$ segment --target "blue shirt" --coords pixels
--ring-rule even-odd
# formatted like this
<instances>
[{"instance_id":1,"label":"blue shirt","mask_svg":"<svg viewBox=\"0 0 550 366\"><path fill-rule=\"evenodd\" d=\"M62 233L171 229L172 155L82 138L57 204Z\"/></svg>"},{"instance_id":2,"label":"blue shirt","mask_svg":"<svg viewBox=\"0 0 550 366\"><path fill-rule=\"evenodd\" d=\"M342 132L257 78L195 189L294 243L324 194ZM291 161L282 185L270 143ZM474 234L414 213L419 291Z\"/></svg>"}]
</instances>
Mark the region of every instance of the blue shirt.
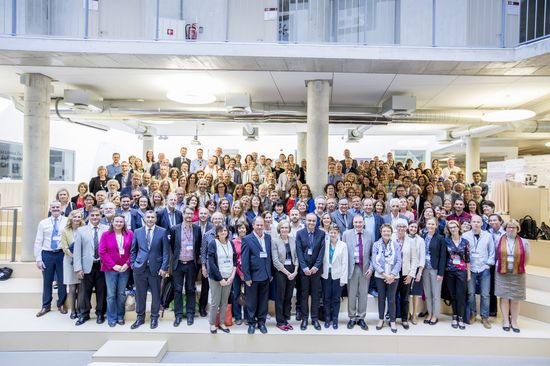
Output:
<instances>
[{"instance_id":1,"label":"blue shirt","mask_svg":"<svg viewBox=\"0 0 550 366\"><path fill-rule=\"evenodd\" d=\"M117 167L112 164L108 165L107 164L106 170L107 168L107 174L109 178L114 178L117 174L122 173L122 169L120 163Z\"/></svg>"},{"instance_id":2,"label":"blue shirt","mask_svg":"<svg viewBox=\"0 0 550 366\"><path fill-rule=\"evenodd\" d=\"M193 173L197 172L198 170L202 170L206 167L207 163L207 160L203 159L194 159L191 163L190 168L190 172Z\"/></svg>"},{"instance_id":3,"label":"blue shirt","mask_svg":"<svg viewBox=\"0 0 550 366\"><path fill-rule=\"evenodd\" d=\"M366 231L368 232L371 237L371 240L374 244L375 240L375 227L376 223L375 219L374 214L369 215L365 214L364 216L365 226Z\"/></svg>"}]
</instances>

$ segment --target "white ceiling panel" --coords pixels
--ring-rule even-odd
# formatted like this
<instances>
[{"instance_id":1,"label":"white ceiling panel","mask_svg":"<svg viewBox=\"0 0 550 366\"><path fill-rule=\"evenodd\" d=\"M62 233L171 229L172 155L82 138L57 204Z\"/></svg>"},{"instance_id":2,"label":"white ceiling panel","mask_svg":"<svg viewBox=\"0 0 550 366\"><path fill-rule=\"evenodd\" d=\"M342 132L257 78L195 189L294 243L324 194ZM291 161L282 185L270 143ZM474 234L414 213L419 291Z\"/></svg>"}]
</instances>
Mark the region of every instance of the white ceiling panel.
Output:
<instances>
[{"instance_id":1,"label":"white ceiling panel","mask_svg":"<svg viewBox=\"0 0 550 366\"><path fill-rule=\"evenodd\" d=\"M332 103L338 105L353 105L371 107L377 107L381 100L386 90L394 78L396 74L377 74L335 73L334 78L332 96Z\"/></svg>"},{"instance_id":2,"label":"white ceiling panel","mask_svg":"<svg viewBox=\"0 0 550 366\"><path fill-rule=\"evenodd\" d=\"M333 73L315 73L293 72L271 72L272 76L275 83L283 98L283 102L287 104L305 104L307 100L307 96L305 82L307 80L314 80L316 79L333 80Z\"/></svg>"},{"instance_id":3,"label":"white ceiling panel","mask_svg":"<svg viewBox=\"0 0 550 366\"><path fill-rule=\"evenodd\" d=\"M221 79L226 87L228 93L249 93L253 102L268 103L282 103L283 101L279 94L279 93L270 73L262 71L216 71L210 73L213 77Z\"/></svg>"}]
</instances>

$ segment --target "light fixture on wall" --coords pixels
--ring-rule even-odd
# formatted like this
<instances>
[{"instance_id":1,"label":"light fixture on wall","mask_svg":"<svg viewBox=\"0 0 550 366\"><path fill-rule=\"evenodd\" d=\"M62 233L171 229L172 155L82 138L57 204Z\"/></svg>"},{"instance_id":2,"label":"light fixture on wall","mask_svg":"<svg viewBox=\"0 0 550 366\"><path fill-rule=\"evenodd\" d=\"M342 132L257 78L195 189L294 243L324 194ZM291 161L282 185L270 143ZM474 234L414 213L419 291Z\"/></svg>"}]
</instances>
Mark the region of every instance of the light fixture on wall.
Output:
<instances>
[{"instance_id":1,"label":"light fixture on wall","mask_svg":"<svg viewBox=\"0 0 550 366\"><path fill-rule=\"evenodd\" d=\"M481 117L482 121L489 122L509 122L525 120L533 117L537 114L531 110L523 109L506 109L502 110L494 111L486 113Z\"/></svg>"}]
</instances>

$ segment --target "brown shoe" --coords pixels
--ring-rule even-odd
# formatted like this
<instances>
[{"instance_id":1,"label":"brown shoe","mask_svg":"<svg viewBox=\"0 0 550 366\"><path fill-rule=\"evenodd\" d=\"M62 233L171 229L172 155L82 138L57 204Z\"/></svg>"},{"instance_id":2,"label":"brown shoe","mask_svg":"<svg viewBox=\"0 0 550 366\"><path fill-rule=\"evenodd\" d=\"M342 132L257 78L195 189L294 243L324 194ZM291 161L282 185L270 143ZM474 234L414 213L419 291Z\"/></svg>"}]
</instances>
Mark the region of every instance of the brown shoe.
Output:
<instances>
[{"instance_id":1,"label":"brown shoe","mask_svg":"<svg viewBox=\"0 0 550 366\"><path fill-rule=\"evenodd\" d=\"M61 307L58 307L58 311L62 314L66 314L68 313L67 309L63 306L59 306Z\"/></svg>"},{"instance_id":2,"label":"brown shoe","mask_svg":"<svg viewBox=\"0 0 550 366\"><path fill-rule=\"evenodd\" d=\"M483 326L487 329L491 329L491 323L490 323L488 318L482 318L482 322Z\"/></svg>"},{"instance_id":3,"label":"brown shoe","mask_svg":"<svg viewBox=\"0 0 550 366\"><path fill-rule=\"evenodd\" d=\"M40 317L44 315L49 312L50 312L51 309L47 308L42 308L36 315L36 317Z\"/></svg>"}]
</instances>

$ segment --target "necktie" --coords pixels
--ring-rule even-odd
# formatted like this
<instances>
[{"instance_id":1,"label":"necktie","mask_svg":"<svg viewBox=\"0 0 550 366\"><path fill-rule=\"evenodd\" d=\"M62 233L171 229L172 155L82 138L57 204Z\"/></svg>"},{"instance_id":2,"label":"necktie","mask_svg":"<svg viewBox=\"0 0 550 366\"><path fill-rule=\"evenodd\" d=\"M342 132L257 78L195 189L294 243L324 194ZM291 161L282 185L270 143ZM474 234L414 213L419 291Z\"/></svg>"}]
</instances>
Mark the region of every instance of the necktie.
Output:
<instances>
[{"instance_id":1,"label":"necktie","mask_svg":"<svg viewBox=\"0 0 550 366\"><path fill-rule=\"evenodd\" d=\"M309 232L308 235L308 240L309 242L308 249L313 249L313 233Z\"/></svg>"},{"instance_id":2,"label":"necktie","mask_svg":"<svg viewBox=\"0 0 550 366\"><path fill-rule=\"evenodd\" d=\"M51 248L53 250L57 250L58 248L58 219L57 216L54 220L53 231L52 229Z\"/></svg>"},{"instance_id":3,"label":"necktie","mask_svg":"<svg viewBox=\"0 0 550 366\"><path fill-rule=\"evenodd\" d=\"M150 251L151 246L152 234L152 229L150 228L149 227L146 240L147 242L147 246Z\"/></svg>"},{"instance_id":4,"label":"necktie","mask_svg":"<svg viewBox=\"0 0 550 366\"><path fill-rule=\"evenodd\" d=\"M358 233L358 237L359 255L359 264L362 269L363 267L363 246L362 237L362 233Z\"/></svg>"},{"instance_id":5,"label":"necktie","mask_svg":"<svg viewBox=\"0 0 550 366\"><path fill-rule=\"evenodd\" d=\"M98 249L98 227L94 227L94 236L93 240L94 248L94 259L98 259L99 258Z\"/></svg>"}]
</instances>

